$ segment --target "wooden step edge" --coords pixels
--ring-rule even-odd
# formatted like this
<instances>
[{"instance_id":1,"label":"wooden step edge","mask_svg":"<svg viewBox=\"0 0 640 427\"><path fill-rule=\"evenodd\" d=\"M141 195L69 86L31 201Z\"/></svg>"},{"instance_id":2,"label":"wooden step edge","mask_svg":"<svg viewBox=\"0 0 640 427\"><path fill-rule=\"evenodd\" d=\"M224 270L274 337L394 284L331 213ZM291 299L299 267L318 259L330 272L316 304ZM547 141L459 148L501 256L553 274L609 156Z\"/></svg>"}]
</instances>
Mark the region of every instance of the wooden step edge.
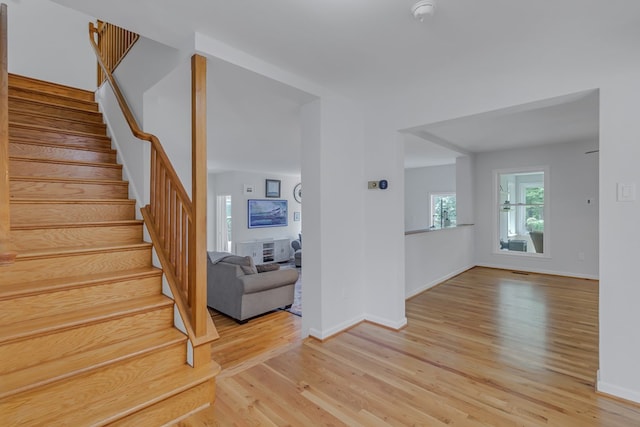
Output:
<instances>
[{"instance_id":1,"label":"wooden step edge","mask_svg":"<svg viewBox=\"0 0 640 427\"><path fill-rule=\"evenodd\" d=\"M211 407L214 403L215 395L215 378L199 384L173 395L167 399L119 419L110 423L108 427L124 427L148 425L165 426L163 427L193 426L189 421L196 414ZM184 420L187 420L185 425Z\"/></svg>"},{"instance_id":2,"label":"wooden step edge","mask_svg":"<svg viewBox=\"0 0 640 427\"><path fill-rule=\"evenodd\" d=\"M0 301L4 300L62 291L82 288L96 286L108 285L122 281L137 279L143 279L153 277L162 277L162 270L154 267L141 268L89 275L73 276L52 279L18 283L0 286Z\"/></svg>"},{"instance_id":3,"label":"wooden step edge","mask_svg":"<svg viewBox=\"0 0 640 427\"><path fill-rule=\"evenodd\" d=\"M147 242L141 242L137 243L129 243L102 245L83 246L59 248L51 248L20 252L16 257L16 263L36 259L45 259L65 257L81 255L95 254L115 252L134 251L148 249L152 248L152 244Z\"/></svg>"},{"instance_id":4,"label":"wooden step edge","mask_svg":"<svg viewBox=\"0 0 640 427\"><path fill-rule=\"evenodd\" d=\"M73 104L75 108L85 111L99 112L99 104L95 101L90 101L63 96L52 93L49 93L17 86L10 87L8 92L13 96L21 99L42 102L55 107L66 107L66 104ZM37 99L39 98L47 98L45 99Z\"/></svg>"},{"instance_id":5,"label":"wooden step edge","mask_svg":"<svg viewBox=\"0 0 640 427\"><path fill-rule=\"evenodd\" d=\"M175 301L165 296L160 294L158 295L136 298L124 301L92 307L88 309L82 309L71 312L45 317L41 317L13 323L0 325L0 345L32 338L99 323L171 307Z\"/></svg>"},{"instance_id":6,"label":"wooden step edge","mask_svg":"<svg viewBox=\"0 0 640 427\"><path fill-rule=\"evenodd\" d=\"M47 120L51 120L63 123L79 124L104 128L106 133L106 124L103 122L92 122L74 118L54 116L37 111L28 110L24 109L9 108L9 117L11 121L13 114L20 114L25 115L30 117L39 118ZM18 123L28 124L30 123L19 122L13 121L11 122ZM61 129L56 127L55 129Z\"/></svg>"},{"instance_id":7,"label":"wooden step edge","mask_svg":"<svg viewBox=\"0 0 640 427\"><path fill-rule=\"evenodd\" d=\"M133 404L125 410L109 415L105 414L100 425L107 425L134 414L159 403L199 385L212 380L220 373L220 366L216 363L212 361L196 369L186 365L181 369L176 369L166 375L152 379L140 385L143 390L154 390L154 396L145 400L143 396L139 396ZM113 408L108 408L103 411L111 409L113 413Z\"/></svg>"},{"instance_id":8,"label":"wooden step edge","mask_svg":"<svg viewBox=\"0 0 640 427\"><path fill-rule=\"evenodd\" d=\"M41 199L43 198L13 197L10 200L10 204L76 204L97 204L102 205L107 204L136 205L136 200L132 199L124 199L106 198L102 199L98 198L94 199L79 199L57 198Z\"/></svg>"},{"instance_id":9,"label":"wooden step edge","mask_svg":"<svg viewBox=\"0 0 640 427\"><path fill-rule=\"evenodd\" d=\"M8 95L9 102L12 100L31 104L35 104L45 106L49 106L57 109L69 111L70 113L74 113L87 114L94 116L99 119L102 124L102 113L93 109L84 109L72 106L59 104L53 104L53 103L35 99L27 98L18 95L12 94L14 95ZM29 110L18 109L21 111L31 111ZM14 107L10 107L9 106L10 110ZM42 114L47 114L45 113L39 113Z\"/></svg>"},{"instance_id":10,"label":"wooden step edge","mask_svg":"<svg viewBox=\"0 0 640 427\"><path fill-rule=\"evenodd\" d=\"M75 136L84 137L90 139L99 140L111 143L111 138L103 133L95 133L72 130L39 125L22 123L18 122L9 121L9 128L19 128L41 132L48 132L67 135L71 136Z\"/></svg>"},{"instance_id":11,"label":"wooden step edge","mask_svg":"<svg viewBox=\"0 0 640 427\"><path fill-rule=\"evenodd\" d=\"M20 156L10 155L8 160L14 160L23 162L36 163L56 164L60 165L75 166L80 166L100 168L117 169L122 171L122 165L117 163L91 162L75 160L53 159L41 158L24 156Z\"/></svg>"},{"instance_id":12,"label":"wooden step edge","mask_svg":"<svg viewBox=\"0 0 640 427\"><path fill-rule=\"evenodd\" d=\"M144 224L144 220L138 220L134 219L132 220L122 220L100 221L87 222L65 223L46 223L24 224L11 226L12 231L34 230L53 229L58 229L63 228L67 229L76 228L86 228L90 227L95 228L121 226L140 226Z\"/></svg>"},{"instance_id":13,"label":"wooden step edge","mask_svg":"<svg viewBox=\"0 0 640 427\"><path fill-rule=\"evenodd\" d=\"M119 180L97 179L77 178L55 177L20 176L10 176L10 181L31 182L43 182L58 183L81 184L96 184L111 185L124 186L128 185L128 181Z\"/></svg>"},{"instance_id":14,"label":"wooden step edge","mask_svg":"<svg viewBox=\"0 0 640 427\"><path fill-rule=\"evenodd\" d=\"M13 73L8 73L8 83L9 87L20 88L42 93L50 94L66 98L91 102L95 102L95 92L88 90L48 81ZM49 88L56 91L49 91L45 89L40 89L33 87L23 86L23 84L29 85L29 82L33 82L33 84ZM62 92L69 92L78 94L81 97L70 96Z\"/></svg>"},{"instance_id":15,"label":"wooden step edge","mask_svg":"<svg viewBox=\"0 0 640 427\"><path fill-rule=\"evenodd\" d=\"M9 143L23 144L65 149L74 150L88 151L111 154L117 154L117 151L111 148L103 147L91 147L79 146L71 144L57 143L52 143L44 141L39 141L30 139L26 139L18 137L9 137Z\"/></svg>"},{"instance_id":16,"label":"wooden step edge","mask_svg":"<svg viewBox=\"0 0 640 427\"><path fill-rule=\"evenodd\" d=\"M184 345L188 338L177 329L171 328L166 330L155 332L148 335L114 343L106 346L75 354L61 359L57 359L0 376L0 400L4 398L63 380L78 375L95 371L107 366L120 363L156 351L178 345Z\"/></svg>"}]
</instances>

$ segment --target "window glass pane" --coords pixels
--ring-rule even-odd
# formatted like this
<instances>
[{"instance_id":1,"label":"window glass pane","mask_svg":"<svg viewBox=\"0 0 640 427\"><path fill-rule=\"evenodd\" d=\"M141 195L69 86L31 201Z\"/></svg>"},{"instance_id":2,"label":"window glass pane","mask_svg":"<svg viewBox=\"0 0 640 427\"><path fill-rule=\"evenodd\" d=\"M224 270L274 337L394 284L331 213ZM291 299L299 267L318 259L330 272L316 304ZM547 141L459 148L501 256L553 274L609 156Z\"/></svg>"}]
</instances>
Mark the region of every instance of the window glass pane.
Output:
<instances>
[{"instance_id":1,"label":"window glass pane","mask_svg":"<svg viewBox=\"0 0 640 427\"><path fill-rule=\"evenodd\" d=\"M443 194L431 194L431 215L432 221L431 228L443 228L457 225L456 224L456 195L452 193Z\"/></svg>"},{"instance_id":2,"label":"window glass pane","mask_svg":"<svg viewBox=\"0 0 640 427\"><path fill-rule=\"evenodd\" d=\"M498 230L499 250L504 251L524 253L543 253L544 217L545 202L544 181L544 171L498 174L499 187L498 192L499 203L498 208Z\"/></svg>"}]
</instances>

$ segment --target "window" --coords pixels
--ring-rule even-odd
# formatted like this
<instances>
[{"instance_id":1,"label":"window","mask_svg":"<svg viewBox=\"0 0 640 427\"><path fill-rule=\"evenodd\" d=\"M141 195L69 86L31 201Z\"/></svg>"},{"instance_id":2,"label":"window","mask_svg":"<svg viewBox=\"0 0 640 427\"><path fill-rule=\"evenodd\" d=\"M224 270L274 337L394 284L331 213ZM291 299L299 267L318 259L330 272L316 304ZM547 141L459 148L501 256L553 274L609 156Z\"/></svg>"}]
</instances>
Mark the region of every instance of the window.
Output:
<instances>
[{"instance_id":1,"label":"window","mask_svg":"<svg viewBox=\"0 0 640 427\"><path fill-rule=\"evenodd\" d=\"M548 210L548 191L545 192L546 181L548 180L548 172L545 167L534 170L522 171L496 172L497 190L498 201L497 205L498 227L498 251L516 253L524 255L547 254L544 249L545 231L545 215ZM549 241L547 233L546 240Z\"/></svg>"},{"instance_id":2,"label":"window","mask_svg":"<svg viewBox=\"0 0 640 427\"><path fill-rule=\"evenodd\" d=\"M431 224L431 228L439 229L454 226L456 225L456 197L455 193L432 193L430 197Z\"/></svg>"}]
</instances>

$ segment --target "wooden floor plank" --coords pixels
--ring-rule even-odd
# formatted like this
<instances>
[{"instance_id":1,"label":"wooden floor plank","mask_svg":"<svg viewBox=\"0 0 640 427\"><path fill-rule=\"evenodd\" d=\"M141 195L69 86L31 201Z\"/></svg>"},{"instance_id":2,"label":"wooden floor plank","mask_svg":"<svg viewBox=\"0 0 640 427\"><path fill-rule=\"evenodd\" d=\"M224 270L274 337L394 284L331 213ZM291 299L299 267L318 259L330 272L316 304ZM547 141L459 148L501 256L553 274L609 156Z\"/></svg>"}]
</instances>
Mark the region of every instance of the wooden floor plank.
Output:
<instances>
[{"instance_id":1,"label":"wooden floor plank","mask_svg":"<svg viewBox=\"0 0 640 427\"><path fill-rule=\"evenodd\" d=\"M402 425L511 426L610 426L617 427L640 426L640 405L604 396L595 392L595 379L598 366L598 285L596 281L476 267L406 302L407 327L400 331L392 331L365 322L324 342L313 340L278 339L271 335L290 332L287 322L300 320L286 312L272 313L243 325L228 322L220 315L215 319L222 338L218 350L224 361L223 371L217 382L217 399L214 406L181 422L180 426L229 425L329 425L398 426Z\"/></svg>"}]
</instances>

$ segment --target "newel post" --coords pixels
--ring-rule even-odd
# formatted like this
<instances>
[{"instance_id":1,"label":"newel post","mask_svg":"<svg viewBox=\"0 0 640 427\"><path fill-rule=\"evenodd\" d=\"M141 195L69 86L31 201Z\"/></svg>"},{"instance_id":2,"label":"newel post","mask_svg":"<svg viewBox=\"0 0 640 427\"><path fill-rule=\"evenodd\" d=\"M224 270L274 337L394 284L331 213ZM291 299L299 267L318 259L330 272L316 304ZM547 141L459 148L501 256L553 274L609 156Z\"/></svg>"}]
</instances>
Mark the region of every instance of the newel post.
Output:
<instances>
[{"instance_id":1,"label":"newel post","mask_svg":"<svg viewBox=\"0 0 640 427\"><path fill-rule=\"evenodd\" d=\"M9 153L8 148L9 144L8 117L8 57L7 53L8 47L7 24L8 26L7 11L7 4L1 4L0 7L0 266L12 264L15 260L16 254L10 250L10 215L9 162Z\"/></svg>"},{"instance_id":2,"label":"newel post","mask_svg":"<svg viewBox=\"0 0 640 427\"><path fill-rule=\"evenodd\" d=\"M192 199L193 217L191 226L192 234L191 251L188 256L193 257L190 264L195 268L190 276L189 302L192 312L192 323L196 337L203 337L207 332L208 316L207 305L207 256L206 247L207 163L207 153L206 146L207 142L206 125L207 118L206 105L206 58L197 54L192 56L191 61L192 93ZM210 361L210 345L205 345L196 349L194 356L194 365Z\"/></svg>"}]
</instances>

